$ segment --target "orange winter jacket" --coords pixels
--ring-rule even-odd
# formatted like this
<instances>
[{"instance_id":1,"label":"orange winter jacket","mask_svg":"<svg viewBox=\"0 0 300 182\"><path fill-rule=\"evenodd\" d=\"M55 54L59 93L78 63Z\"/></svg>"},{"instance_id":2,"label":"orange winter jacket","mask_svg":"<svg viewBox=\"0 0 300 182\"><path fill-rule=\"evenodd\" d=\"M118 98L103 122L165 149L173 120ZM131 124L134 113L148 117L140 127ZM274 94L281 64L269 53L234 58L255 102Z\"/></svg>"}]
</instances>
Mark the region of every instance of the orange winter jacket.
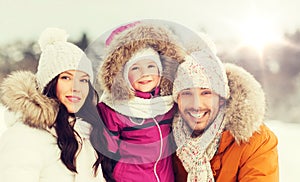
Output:
<instances>
[{"instance_id":1,"label":"orange winter jacket","mask_svg":"<svg viewBox=\"0 0 300 182\"><path fill-rule=\"evenodd\" d=\"M255 132L247 143L242 143L239 145L235 140L231 133L228 131L223 132L222 137L218 151L211 161L210 161L214 177L216 182L248 182L252 181L259 182L279 182L278 152L277 154L277 138L272 131L271 131L264 125L262 125L259 132ZM187 178L187 173L178 157L174 155L173 162L176 182L185 182Z\"/></svg>"}]
</instances>

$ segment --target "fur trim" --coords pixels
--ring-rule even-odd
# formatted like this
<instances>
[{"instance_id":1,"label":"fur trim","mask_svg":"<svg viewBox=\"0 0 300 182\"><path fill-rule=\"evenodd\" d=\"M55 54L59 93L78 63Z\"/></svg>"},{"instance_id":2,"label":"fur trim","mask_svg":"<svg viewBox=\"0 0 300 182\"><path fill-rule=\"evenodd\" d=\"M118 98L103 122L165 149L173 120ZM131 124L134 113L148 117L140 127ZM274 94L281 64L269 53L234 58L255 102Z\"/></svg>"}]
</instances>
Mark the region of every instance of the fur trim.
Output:
<instances>
[{"instance_id":1,"label":"fur trim","mask_svg":"<svg viewBox=\"0 0 300 182\"><path fill-rule=\"evenodd\" d=\"M16 71L3 80L1 87L1 101L5 107L12 111L16 113L21 113L21 120L26 124L32 127L45 129L53 125L55 121L57 115L58 109L58 103L52 99L50 99L46 96L42 94L37 89L36 78L34 74L28 71Z\"/></svg>"},{"instance_id":2,"label":"fur trim","mask_svg":"<svg viewBox=\"0 0 300 182\"><path fill-rule=\"evenodd\" d=\"M248 72L242 68L238 66L231 64L225 64L226 72L228 78L230 91L230 97L227 102L225 116L226 129L230 131L233 136L238 143L245 142L249 141L254 132L259 131L259 127L262 123L264 119L265 115L266 105L264 92L261 86L257 80Z\"/></svg>"},{"instance_id":3,"label":"fur trim","mask_svg":"<svg viewBox=\"0 0 300 182\"><path fill-rule=\"evenodd\" d=\"M134 93L130 90L123 77L123 68L126 62L138 51L149 46L159 53L163 68L163 74L160 85L161 90L160 95L172 95L172 79L174 78L176 69L173 72L168 66L172 65L174 68L174 65L178 66L179 63L183 62L184 58L184 50L174 34L170 30L165 27L144 22L143 22L116 35L105 51L104 61L100 69L101 69L97 79L100 81L103 90L112 95L113 100L127 100L133 97ZM168 58L173 64L166 63Z\"/></svg>"}]
</instances>

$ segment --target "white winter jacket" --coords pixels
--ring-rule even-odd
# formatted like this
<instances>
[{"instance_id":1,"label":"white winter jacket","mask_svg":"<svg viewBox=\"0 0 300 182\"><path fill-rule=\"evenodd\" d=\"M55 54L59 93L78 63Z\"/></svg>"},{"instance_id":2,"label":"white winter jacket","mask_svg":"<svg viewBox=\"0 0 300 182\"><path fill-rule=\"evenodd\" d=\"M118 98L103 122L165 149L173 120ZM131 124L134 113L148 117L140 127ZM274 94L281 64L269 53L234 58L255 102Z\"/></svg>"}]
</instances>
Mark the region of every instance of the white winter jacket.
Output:
<instances>
[{"instance_id":1,"label":"white winter jacket","mask_svg":"<svg viewBox=\"0 0 300 182\"><path fill-rule=\"evenodd\" d=\"M75 178L75 174L67 169L60 159L60 150L57 144L56 138L47 131L33 128L21 122L17 122L5 131L0 140L0 181L3 182L67 182L73 182Z\"/></svg>"},{"instance_id":2,"label":"white winter jacket","mask_svg":"<svg viewBox=\"0 0 300 182\"><path fill-rule=\"evenodd\" d=\"M98 169L98 174L96 178L92 175L93 170L92 165L95 161L95 152L85 134L81 136L83 142L76 158L76 162L78 174L67 169L60 159L60 155L61 151L58 147L57 140L55 132L49 130L49 126L51 126L55 120L57 113L57 103L46 97L36 90L35 77L32 73L23 71L14 73L3 81L1 85L1 101L11 112L14 117L4 117L6 121L0 121L8 124L6 131L1 135L0 142L0 181L3 182L88 182L93 181L98 182L105 181L103 177L101 166ZM76 131L81 135L81 131Z\"/></svg>"}]
</instances>

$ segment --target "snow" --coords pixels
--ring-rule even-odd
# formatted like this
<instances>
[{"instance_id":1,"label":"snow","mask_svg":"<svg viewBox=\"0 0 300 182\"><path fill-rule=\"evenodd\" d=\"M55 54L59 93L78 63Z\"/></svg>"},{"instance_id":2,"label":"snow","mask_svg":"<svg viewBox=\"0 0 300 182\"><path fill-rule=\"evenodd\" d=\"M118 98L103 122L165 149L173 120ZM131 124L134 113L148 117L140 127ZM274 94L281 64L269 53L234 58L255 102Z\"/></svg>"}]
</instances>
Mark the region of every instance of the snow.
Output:
<instances>
[{"instance_id":1,"label":"snow","mask_svg":"<svg viewBox=\"0 0 300 182\"><path fill-rule=\"evenodd\" d=\"M5 130L6 128L5 120L5 116L4 112L6 111L2 105L0 105L0 137L1 135Z\"/></svg>"},{"instance_id":2,"label":"snow","mask_svg":"<svg viewBox=\"0 0 300 182\"><path fill-rule=\"evenodd\" d=\"M278 139L278 146L280 174L280 181L296 182L298 178L299 172L300 172L298 167L300 163L300 147L299 143L300 135L300 124L294 123L288 123L281 121L274 120L266 122L266 123L273 132L277 135ZM5 118L4 118L6 110L0 104L0 135L5 131L6 127L5 122Z\"/></svg>"},{"instance_id":3,"label":"snow","mask_svg":"<svg viewBox=\"0 0 300 182\"><path fill-rule=\"evenodd\" d=\"M300 161L300 147L299 143L300 135L300 124L294 123L285 123L281 121L269 121L266 123L273 132L277 135L278 139L278 146L280 174L280 181L294 182L298 181L298 176L300 171L298 167L299 167Z\"/></svg>"}]
</instances>

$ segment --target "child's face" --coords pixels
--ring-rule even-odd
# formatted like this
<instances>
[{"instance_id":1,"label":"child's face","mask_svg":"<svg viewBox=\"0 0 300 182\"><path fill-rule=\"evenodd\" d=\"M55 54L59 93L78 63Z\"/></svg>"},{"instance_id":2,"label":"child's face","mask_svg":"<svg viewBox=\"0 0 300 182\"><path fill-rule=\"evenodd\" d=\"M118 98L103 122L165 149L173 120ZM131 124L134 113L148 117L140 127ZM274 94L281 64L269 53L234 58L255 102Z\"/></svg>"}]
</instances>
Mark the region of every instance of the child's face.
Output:
<instances>
[{"instance_id":1,"label":"child's face","mask_svg":"<svg viewBox=\"0 0 300 182\"><path fill-rule=\"evenodd\" d=\"M133 88L138 91L145 92L150 92L158 86L160 79L159 70L157 65L154 61L146 59L147 60L140 60L138 61L129 68L128 77L130 83Z\"/></svg>"}]
</instances>

